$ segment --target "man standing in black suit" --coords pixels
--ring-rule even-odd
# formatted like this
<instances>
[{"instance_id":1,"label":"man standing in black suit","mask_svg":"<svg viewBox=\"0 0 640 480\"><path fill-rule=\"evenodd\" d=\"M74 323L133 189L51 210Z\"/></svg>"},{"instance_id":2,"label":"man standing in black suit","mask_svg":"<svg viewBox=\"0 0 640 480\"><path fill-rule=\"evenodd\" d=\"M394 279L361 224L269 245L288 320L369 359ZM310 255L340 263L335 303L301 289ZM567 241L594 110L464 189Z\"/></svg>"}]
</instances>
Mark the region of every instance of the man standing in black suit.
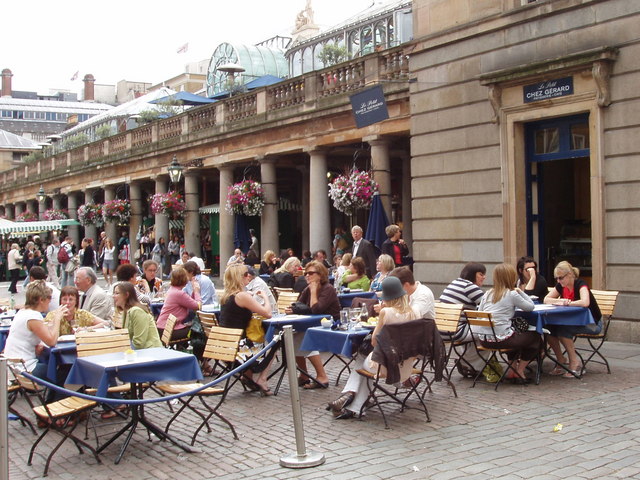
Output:
<instances>
[{"instance_id":1,"label":"man standing in black suit","mask_svg":"<svg viewBox=\"0 0 640 480\"><path fill-rule=\"evenodd\" d=\"M361 227L357 225L353 226L351 231L354 241L352 247L352 253L353 257L360 257L364 260L365 266L365 272L368 277L372 278L376 273L376 254L375 247L367 240L363 238L363 231Z\"/></svg>"}]
</instances>

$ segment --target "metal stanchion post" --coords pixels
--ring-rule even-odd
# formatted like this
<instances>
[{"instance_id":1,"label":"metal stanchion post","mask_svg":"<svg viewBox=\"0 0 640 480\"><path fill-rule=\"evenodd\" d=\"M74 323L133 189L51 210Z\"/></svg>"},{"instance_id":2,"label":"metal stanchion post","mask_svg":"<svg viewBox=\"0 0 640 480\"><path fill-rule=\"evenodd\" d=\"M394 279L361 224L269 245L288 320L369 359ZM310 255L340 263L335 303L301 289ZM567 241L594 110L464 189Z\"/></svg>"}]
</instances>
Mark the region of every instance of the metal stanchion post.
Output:
<instances>
[{"instance_id":1,"label":"metal stanchion post","mask_svg":"<svg viewBox=\"0 0 640 480\"><path fill-rule=\"evenodd\" d=\"M295 361L295 355L293 343L293 334L292 325L284 326L284 339L287 367L289 379L291 401L295 432L297 453L286 455L280 458L280 465L289 468L304 468L317 466L325 463L325 458L322 453L314 452L306 452L302 414L299 393L297 386L297 371Z\"/></svg>"},{"instance_id":2,"label":"metal stanchion post","mask_svg":"<svg viewBox=\"0 0 640 480\"><path fill-rule=\"evenodd\" d=\"M4 480L9 478L9 456L8 433L8 412L7 383L7 362L6 358L0 358L0 480Z\"/></svg>"}]
</instances>

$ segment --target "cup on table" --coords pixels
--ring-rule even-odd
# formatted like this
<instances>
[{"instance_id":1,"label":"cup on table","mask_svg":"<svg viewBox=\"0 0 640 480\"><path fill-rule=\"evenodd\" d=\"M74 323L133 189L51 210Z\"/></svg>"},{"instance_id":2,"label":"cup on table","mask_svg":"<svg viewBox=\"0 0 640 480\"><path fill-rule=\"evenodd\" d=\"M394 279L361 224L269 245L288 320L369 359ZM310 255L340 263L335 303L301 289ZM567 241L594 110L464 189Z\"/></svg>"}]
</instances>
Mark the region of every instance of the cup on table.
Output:
<instances>
[{"instance_id":1,"label":"cup on table","mask_svg":"<svg viewBox=\"0 0 640 480\"><path fill-rule=\"evenodd\" d=\"M349 308L345 308L340 311L340 329L345 331L348 327L349 319Z\"/></svg>"}]
</instances>

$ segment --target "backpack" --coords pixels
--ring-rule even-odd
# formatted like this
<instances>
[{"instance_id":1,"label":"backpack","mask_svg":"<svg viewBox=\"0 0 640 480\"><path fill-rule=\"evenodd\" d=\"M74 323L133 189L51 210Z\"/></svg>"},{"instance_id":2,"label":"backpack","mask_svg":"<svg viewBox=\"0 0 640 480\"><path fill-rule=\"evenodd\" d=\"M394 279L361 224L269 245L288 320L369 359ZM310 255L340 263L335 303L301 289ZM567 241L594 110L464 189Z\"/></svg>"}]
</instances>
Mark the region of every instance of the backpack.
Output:
<instances>
[{"instance_id":1,"label":"backpack","mask_svg":"<svg viewBox=\"0 0 640 480\"><path fill-rule=\"evenodd\" d=\"M58 262L62 264L67 263L70 259L69 255L66 249L66 247L62 246L61 246L58 252L57 256Z\"/></svg>"}]
</instances>

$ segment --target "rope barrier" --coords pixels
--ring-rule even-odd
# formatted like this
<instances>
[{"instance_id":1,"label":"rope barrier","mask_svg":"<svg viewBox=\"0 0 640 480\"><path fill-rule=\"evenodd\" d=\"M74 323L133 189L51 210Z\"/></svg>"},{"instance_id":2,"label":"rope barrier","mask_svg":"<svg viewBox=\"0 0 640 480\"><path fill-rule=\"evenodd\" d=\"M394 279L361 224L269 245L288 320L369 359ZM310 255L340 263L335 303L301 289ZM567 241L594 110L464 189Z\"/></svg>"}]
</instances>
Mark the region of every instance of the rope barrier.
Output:
<instances>
[{"instance_id":1,"label":"rope barrier","mask_svg":"<svg viewBox=\"0 0 640 480\"><path fill-rule=\"evenodd\" d=\"M59 386L26 372L20 373L26 378L57 392L62 393L66 395L107 404L128 405L138 405L165 402L180 398L186 396L191 396L212 387L245 370L255 363L271 348L280 342L281 334L277 333L273 339L251 358L234 369L210 382L188 391L161 397L149 399L129 399L106 397L100 397L64 388Z\"/></svg>"}]
</instances>

